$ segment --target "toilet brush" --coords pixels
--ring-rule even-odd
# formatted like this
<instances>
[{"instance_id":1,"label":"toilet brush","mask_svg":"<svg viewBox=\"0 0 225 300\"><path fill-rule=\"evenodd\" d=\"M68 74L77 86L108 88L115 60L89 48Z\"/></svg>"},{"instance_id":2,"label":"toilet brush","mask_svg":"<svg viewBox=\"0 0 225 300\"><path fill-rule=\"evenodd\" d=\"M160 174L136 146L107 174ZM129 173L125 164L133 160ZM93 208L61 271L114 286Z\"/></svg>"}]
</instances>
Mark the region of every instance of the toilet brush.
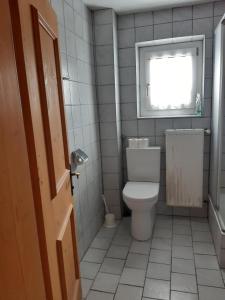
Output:
<instances>
[{"instance_id":1,"label":"toilet brush","mask_svg":"<svg viewBox=\"0 0 225 300\"><path fill-rule=\"evenodd\" d=\"M109 208L107 204L106 199L104 195L102 195L103 203L104 201L105 210L106 214L105 215L105 221L104 226L107 228L112 228L116 226L115 217L115 215L111 213L110 212Z\"/></svg>"}]
</instances>

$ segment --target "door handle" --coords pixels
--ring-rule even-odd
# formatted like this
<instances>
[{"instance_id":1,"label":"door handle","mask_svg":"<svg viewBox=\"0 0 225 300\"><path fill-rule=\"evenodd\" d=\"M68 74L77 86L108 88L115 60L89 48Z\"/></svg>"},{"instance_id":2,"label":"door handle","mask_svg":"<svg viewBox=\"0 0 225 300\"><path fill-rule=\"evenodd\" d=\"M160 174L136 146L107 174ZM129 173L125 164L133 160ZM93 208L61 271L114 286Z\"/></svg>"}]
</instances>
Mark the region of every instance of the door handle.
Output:
<instances>
[{"instance_id":1,"label":"door handle","mask_svg":"<svg viewBox=\"0 0 225 300\"><path fill-rule=\"evenodd\" d=\"M71 167L70 165L70 176L71 190L71 194L73 195L74 188L73 181L73 177L76 176L77 178L78 179L79 179L80 173L78 172L72 172Z\"/></svg>"}]
</instances>

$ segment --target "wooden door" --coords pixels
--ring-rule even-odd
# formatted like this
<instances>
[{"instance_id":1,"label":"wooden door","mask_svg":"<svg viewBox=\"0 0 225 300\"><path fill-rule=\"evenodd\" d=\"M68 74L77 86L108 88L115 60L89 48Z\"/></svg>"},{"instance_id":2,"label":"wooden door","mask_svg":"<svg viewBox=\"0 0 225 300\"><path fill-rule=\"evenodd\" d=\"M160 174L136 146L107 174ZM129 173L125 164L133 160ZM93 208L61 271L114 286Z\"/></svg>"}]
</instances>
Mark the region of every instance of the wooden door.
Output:
<instances>
[{"instance_id":1,"label":"wooden door","mask_svg":"<svg viewBox=\"0 0 225 300\"><path fill-rule=\"evenodd\" d=\"M31 160L31 171L36 210L37 224L39 232L39 238L46 289L47 299L62 300L80 299L81 295L80 279L75 229L74 213L71 193L68 152L62 90L58 43L57 20L55 15L47 0L11 0L11 12L12 16L18 69L24 70L19 78L22 97L25 104L23 108L25 128L28 132L27 137L28 152Z\"/></svg>"},{"instance_id":2,"label":"wooden door","mask_svg":"<svg viewBox=\"0 0 225 300\"><path fill-rule=\"evenodd\" d=\"M14 50L12 27L9 4L8 1L0 1L0 300L39 300L46 299L38 237L35 214L35 208L33 199L28 156L26 141L26 134L23 121L23 116L21 106L22 99L20 93L15 55Z\"/></svg>"}]
</instances>

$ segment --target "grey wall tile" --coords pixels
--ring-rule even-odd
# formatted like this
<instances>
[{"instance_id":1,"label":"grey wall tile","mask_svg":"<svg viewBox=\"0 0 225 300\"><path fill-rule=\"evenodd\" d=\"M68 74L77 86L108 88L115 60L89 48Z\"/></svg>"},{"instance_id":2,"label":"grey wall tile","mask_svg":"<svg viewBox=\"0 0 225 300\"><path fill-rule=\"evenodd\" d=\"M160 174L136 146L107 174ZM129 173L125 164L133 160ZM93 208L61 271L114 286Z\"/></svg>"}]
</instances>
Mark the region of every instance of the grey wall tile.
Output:
<instances>
[{"instance_id":1,"label":"grey wall tile","mask_svg":"<svg viewBox=\"0 0 225 300\"><path fill-rule=\"evenodd\" d=\"M153 25L153 14L150 10L150 12L146 12L140 13L135 14L135 27L140 27L144 26Z\"/></svg>"},{"instance_id":2,"label":"grey wall tile","mask_svg":"<svg viewBox=\"0 0 225 300\"><path fill-rule=\"evenodd\" d=\"M114 75L114 70L113 66L97 66L96 70L97 76L97 84L100 85L107 85L114 84L115 80Z\"/></svg>"},{"instance_id":3,"label":"grey wall tile","mask_svg":"<svg viewBox=\"0 0 225 300\"><path fill-rule=\"evenodd\" d=\"M94 21L95 25L101 25L112 24L112 10L110 9L101 9L103 10L98 10L94 12Z\"/></svg>"},{"instance_id":4,"label":"grey wall tile","mask_svg":"<svg viewBox=\"0 0 225 300\"><path fill-rule=\"evenodd\" d=\"M212 17L213 15L213 3L208 3L204 4L198 5L193 6L193 18L195 19L199 18L203 18Z\"/></svg>"},{"instance_id":5,"label":"grey wall tile","mask_svg":"<svg viewBox=\"0 0 225 300\"><path fill-rule=\"evenodd\" d=\"M134 48L129 48L119 49L119 63L120 67L129 67L133 66L133 68L136 64L135 59L135 48L133 47Z\"/></svg>"},{"instance_id":6,"label":"grey wall tile","mask_svg":"<svg viewBox=\"0 0 225 300\"><path fill-rule=\"evenodd\" d=\"M192 7L190 6L186 7L182 7L176 8L173 9L173 21L180 21L191 20L192 18Z\"/></svg>"},{"instance_id":7,"label":"grey wall tile","mask_svg":"<svg viewBox=\"0 0 225 300\"><path fill-rule=\"evenodd\" d=\"M138 120L138 136L147 136L145 137L155 136L155 120L153 119L142 119Z\"/></svg>"},{"instance_id":8,"label":"grey wall tile","mask_svg":"<svg viewBox=\"0 0 225 300\"><path fill-rule=\"evenodd\" d=\"M114 62L113 47L112 45L108 45L106 46L96 46L95 49L95 54L96 64L99 66L109 65L113 65Z\"/></svg>"},{"instance_id":9,"label":"grey wall tile","mask_svg":"<svg viewBox=\"0 0 225 300\"><path fill-rule=\"evenodd\" d=\"M121 15L117 17L117 23L118 29L122 29L133 28L134 26L134 15L132 14L129 14L125 15Z\"/></svg>"},{"instance_id":10,"label":"grey wall tile","mask_svg":"<svg viewBox=\"0 0 225 300\"><path fill-rule=\"evenodd\" d=\"M167 10L162 10L156 11L152 14L154 14L154 24L156 24L172 22L172 9L165 9Z\"/></svg>"},{"instance_id":11,"label":"grey wall tile","mask_svg":"<svg viewBox=\"0 0 225 300\"><path fill-rule=\"evenodd\" d=\"M153 26L148 26L144 27L141 27L135 28L135 41L137 42L148 41L153 40Z\"/></svg>"},{"instance_id":12,"label":"grey wall tile","mask_svg":"<svg viewBox=\"0 0 225 300\"><path fill-rule=\"evenodd\" d=\"M98 103L100 104L115 103L115 89L114 85L106 85L104 86L100 85L102 86L97 86L97 91Z\"/></svg>"},{"instance_id":13,"label":"grey wall tile","mask_svg":"<svg viewBox=\"0 0 225 300\"><path fill-rule=\"evenodd\" d=\"M192 26L193 28L192 21L190 20L186 21L180 22L174 22L173 25L173 35L174 37L183 36L187 36L192 35Z\"/></svg>"},{"instance_id":14,"label":"grey wall tile","mask_svg":"<svg viewBox=\"0 0 225 300\"><path fill-rule=\"evenodd\" d=\"M135 41L135 35L134 28L130 29L128 29L120 30L118 32L118 42L119 48L121 48L134 47Z\"/></svg>"},{"instance_id":15,"label":"grey wall tile","mask_svg":"<svg viewBox=\"0 0 225 300\"><path fill-rule=\"evenodd\" d=\"M225 12L225 2L223 1L218 1L214 3L214 16L222 16Z\"/></svg>"},{"instance_id":16,"label":"grey wall tile","mask_svg":"<svg viewBox=\"0 0 225 300\"><path fill-rule=\"evenodd\" d=\"M95 45L112 45L113 41L113 35L112 26L111 24L108 24L104 25L96 25L94 29L95 41Z\"/></svg>"},{"instance_id":17,"label":"grey wall tile","mask_svg":"<svg viewBox=\"0 0 225 300\"><path fill-rule=\"evenodd\" d=\"M193 33L194 35L203 34L207 37L205 38L212 38L213 32L213 18L204 18L202 19L197 19L193 20Z\"/></svg>"},{"instance_id":18,"label":"grey wall tile","mask_svg":"<svg viewBox=\"0 0 225 300\"><path fill-rule=\"evenodd\" d=\"M167 24L162 24L154 25L154 39L162 39L172 37L172 23L165 23Z\"/></svg>"}]
</instances>

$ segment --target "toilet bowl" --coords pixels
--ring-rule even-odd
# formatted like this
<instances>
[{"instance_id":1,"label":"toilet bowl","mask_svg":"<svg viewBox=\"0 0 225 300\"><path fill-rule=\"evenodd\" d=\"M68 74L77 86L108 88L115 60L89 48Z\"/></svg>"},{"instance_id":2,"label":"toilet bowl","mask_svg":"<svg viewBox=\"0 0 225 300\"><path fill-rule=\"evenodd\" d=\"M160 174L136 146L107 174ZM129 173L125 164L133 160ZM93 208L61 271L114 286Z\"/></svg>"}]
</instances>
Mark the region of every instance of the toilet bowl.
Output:
<instances>
[{"instance_id":1,"label":"toilet bowl","mask_svg":"<svg viewBox=\"0 0 225 300\"><path fill-rule=\"evenodd\" d=\"M141 241L148 240L151 236L155 218L155 207L158 200L160 175L160 147L149 147L145 148L126 148L127 161L128 181L123 190L123 199L132 212L131 233L134 238Z\"/></svg>"}]
</instances>

